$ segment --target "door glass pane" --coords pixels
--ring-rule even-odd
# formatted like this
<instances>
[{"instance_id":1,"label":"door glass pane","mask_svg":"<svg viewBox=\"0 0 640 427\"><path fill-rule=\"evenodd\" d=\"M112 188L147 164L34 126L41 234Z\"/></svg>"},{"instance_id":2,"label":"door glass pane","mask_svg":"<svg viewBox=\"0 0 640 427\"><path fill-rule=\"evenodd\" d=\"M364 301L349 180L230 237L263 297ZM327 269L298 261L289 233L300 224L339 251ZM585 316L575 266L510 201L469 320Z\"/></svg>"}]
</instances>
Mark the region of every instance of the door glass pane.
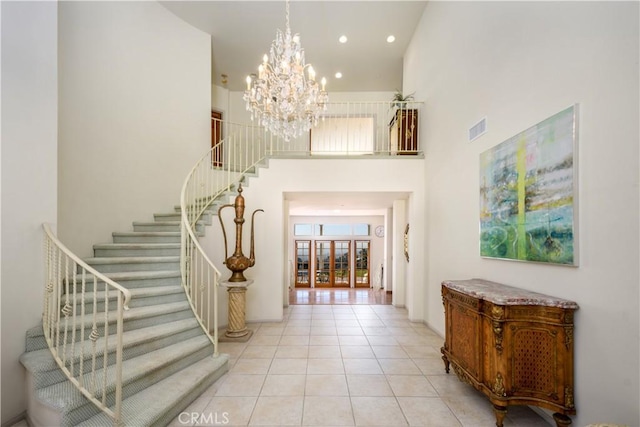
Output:
<instances>
[{"instance_id":1,"label":"door glass pane","mask_svg":"<svg viewBox=\"0 0 640 427\"><path fill-rule=\"evenodd\" d=\"M330 285L331 252L330 250L331 246L331 241L316 241L316 251L315 282L317 286Z\"/></svg>"},{"instance_id":2,"label":"door glass pane","mask_svg":"<svg viewBox=\"0 0 640 427\"><path fill-rule=\"evenodd\" d=\"M339 286L348 286L350 282L349 277L349 241L334 241L334 272L335 276L334 285Z\"/></svg>"},{"instance_id":3,"label":"door glass pane","mask_svg":"<svg viewBox=\"0 0 640 427\"><path fill-rule=\"evenodd\" d=\"M356 248L355 261L356 275L355 273L356 286L360 285L364 285L368 286L370 284L369 263L369 253L370 241L355 241Z\"/></svg>"},{"instance_id":4,"label":"door glass pane","mask_svg":"<svg viewBox=\"0 0 640 427\"><path fill-rule=\"evenodd\" d=\"M296 285L309 286L309 272L310 241L296 241Z\"/></svg>"}]
</instances>

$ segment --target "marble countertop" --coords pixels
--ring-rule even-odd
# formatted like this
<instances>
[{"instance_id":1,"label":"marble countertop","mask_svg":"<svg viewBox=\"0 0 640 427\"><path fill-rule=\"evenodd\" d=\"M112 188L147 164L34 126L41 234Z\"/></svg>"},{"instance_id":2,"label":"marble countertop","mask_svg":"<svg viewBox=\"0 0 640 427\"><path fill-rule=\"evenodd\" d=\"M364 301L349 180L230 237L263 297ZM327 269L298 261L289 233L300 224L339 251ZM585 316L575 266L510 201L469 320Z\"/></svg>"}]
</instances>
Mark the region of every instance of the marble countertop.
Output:
<instances>
[{"instance_id":1,"label":"marble countertop","mask_svg":"<svg viewBox=\"0 0 640 427\"><path fill-rule=\"evenodd\" d=\"M538 305L563 308L568 309L579 309L578 304L572 301L530 291L481 279L470 279L466 280L447 280L442 282L442 285L450 289L500 305Z\"/></svg>"}]
</instances>

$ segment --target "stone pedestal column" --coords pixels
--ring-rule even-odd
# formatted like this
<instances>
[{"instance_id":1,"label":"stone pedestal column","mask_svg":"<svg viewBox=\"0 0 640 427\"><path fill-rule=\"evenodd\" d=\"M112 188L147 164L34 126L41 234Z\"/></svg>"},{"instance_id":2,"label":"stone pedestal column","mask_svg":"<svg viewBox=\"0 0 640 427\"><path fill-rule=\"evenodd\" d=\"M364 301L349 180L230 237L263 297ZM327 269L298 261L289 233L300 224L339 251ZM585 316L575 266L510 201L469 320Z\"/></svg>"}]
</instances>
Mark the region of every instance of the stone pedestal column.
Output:
<instances>
[{"instance_id":1,"label":"stone pedestal column","mask_svg":"<svg viewBox=\"0 0 640 427\"><path fill-rule=\"evenodd\" d=\"M222 281L221 285L227 287L228 295L228 325L224 335L220 337L220 341L244 341L248 340L253 332L246 327L246 293L248 286L252 284L254 280L249 280L242 282L234 282Z\"/></svg>"}]
</instances>

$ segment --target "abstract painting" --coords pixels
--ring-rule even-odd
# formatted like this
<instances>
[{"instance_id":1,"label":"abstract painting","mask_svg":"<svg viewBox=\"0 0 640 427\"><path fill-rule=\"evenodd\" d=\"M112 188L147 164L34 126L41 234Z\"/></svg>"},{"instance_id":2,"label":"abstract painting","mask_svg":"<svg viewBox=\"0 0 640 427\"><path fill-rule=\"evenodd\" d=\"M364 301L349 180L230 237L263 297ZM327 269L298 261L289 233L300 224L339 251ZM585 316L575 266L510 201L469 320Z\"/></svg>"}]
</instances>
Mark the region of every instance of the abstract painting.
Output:
<instances>
[{"instance_id":1,"label":"abstract painting","mask_svg":"<svg viewBox=\"0 0 640 427\"><path fill-rule=\"evenodd\" d=\"M486 257L577 266L577 246L576 242L577 218L577 183L576 162L577 130L576 126L577 104L558 113L486 151L480 155L480 248L481 256Z\"/></svg>"}]
</instances>

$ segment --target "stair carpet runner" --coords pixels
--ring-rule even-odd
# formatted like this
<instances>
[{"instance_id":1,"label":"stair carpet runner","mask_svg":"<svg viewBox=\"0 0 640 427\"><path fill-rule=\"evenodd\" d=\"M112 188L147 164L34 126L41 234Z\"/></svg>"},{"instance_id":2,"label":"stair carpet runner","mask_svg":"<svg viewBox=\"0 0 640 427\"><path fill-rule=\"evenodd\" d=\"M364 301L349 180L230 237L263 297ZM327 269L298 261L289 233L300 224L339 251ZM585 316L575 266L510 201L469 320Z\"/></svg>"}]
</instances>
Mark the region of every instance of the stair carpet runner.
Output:
<instances>
[{"instance_id":1,"label":"stair carpet runner","mask_svg":"<svg viewBox=\"0 0 640 427\"><path fill-rule=\"evenodd\" d=\"M191 309L181 285L180 268L180 206L172 214L154 214L154 222L133 222L133 232L113 232L113 243L94 245L94 258L84 259L88 264L131 291L130 309L124 313L123 357L122 421L125 426L166 426L204 391L228 370L228 354L213 358L213 346L202 330ZM26 350L20 361L33 376L35 398L42 403L55 409L61 416L61 426L107 426L112 424L111 419L80 393L57 366L48 348L41 325L27 331ZM203 215L195 231L203 235L205 225L210 225L214 211L213 207ZM115 386L106 398L113 410ZM93 300L85 302L86 312L91 313ZM108 363L115 362L115 345L110 350L113 354ZM92 277L87 283L87 291L94 285ZM114 336L109 339L110 346L116 341ZM101 338L96 345L101 349Z\"/></svg>"}]
</instances>

